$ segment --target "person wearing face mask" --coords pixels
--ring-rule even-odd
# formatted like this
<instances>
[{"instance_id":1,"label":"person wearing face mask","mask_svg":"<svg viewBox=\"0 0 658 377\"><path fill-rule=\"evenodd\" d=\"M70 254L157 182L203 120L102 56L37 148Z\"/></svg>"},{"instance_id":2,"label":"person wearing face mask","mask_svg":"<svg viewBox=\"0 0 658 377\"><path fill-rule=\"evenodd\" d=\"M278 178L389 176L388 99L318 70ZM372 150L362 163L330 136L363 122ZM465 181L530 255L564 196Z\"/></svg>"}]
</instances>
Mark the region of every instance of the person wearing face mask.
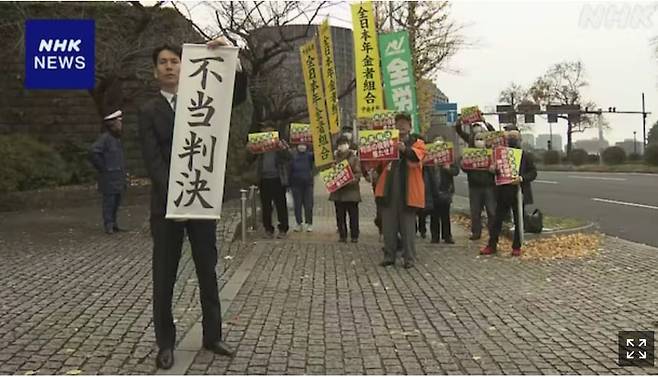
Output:
<instances>
[{"instance_id":1,"label":"person wearing face mask","mask_svg":"<svg viewBox=\"0 0 658 377\"><path fill-rule=\"evenodd\" d=\"M104 224L104 229L107 234L111 234L123 230L118 227L117 218L117 214L123 193L125 192L127 186L126 177L126 169L123 149L121 141L122 125L122 114L121 110L117 110L110 113L104 117L103 123L105 130L99 137L91 147L89 153L89 159L98 172L98 188L102 195L102 216Z\"/></svg>"},{"instance_id":2,"label":"person wearing face mask","mask_svg":"<svg viewBox=\"0 0 658 377\"><path fill-rule=\"evenodd\" d=\"M496 202L494 191L495 185L495 177L493 172L489 171L466 169L462 166L462 170L467 173L467 177L469 192L469 201L471 224L471 233L470 240L478 240L481 238L482 224L482 212L484 208L487 214L489 231L491 231L491 225L495 216ZM474 135L472 148L485 148L484 134L480 132Z\"/></svg>"},{"instance_id":3,"label":"person wearing face mask","mask_svg":"<svg viewBox=\"0 0 658 377\"><path fill-rule=\"evenodd\" d=\"M465 132L463 128L461 117L458 117L455 125L455 129L457 133L464 141L470 148L474 147L475 135L482 132L487 131L495 131L495 129L492 125L485 121L472 123L470 126L470 132Z\"/></svg>"},{"instance_id":4,"label":"person wearing face mask","mask_svg":"<svg viewBox=\"0 0 658 377\"><path fill-rule=\"evenodd\" d=\"M407 269L414 267L416 256L415 249L416 215L419 209L425 208L425 188L422 169L422 162L425 156L425 143L416 135L411 135L411 115L404 113L395 116L396 127L400 132L399 153L399 159L381 163L381 173L377 182L375 195L381 206L384 241L384 260L380 265L385 267L395 264L398 236L401 235L404 264L403 267Z\"/></svg>"},{"instance_id":5,"label":"person wearing face mask","mask_svg":"<svg viewBox=\"0 0 658 377\"><path fill-rule=\"evenodd\" d=\"M296 151L293 155L290 162L290 182L294 204L294 210L297 226L294 230L297 232L307 231L312 233L313 215L313 192L314 188L313 181L314 157L312 151L308 150L307 144L300 144L296 146ZM302 217L303 213L304 219Z\"/></svg>"},{"instance_id":6,"label":"person wearing face mask","mask_svg":"<svg viewBox=\"0 0 658 377\"><path fill-rule=\"evenodd\" d=\"M520 230L518 220L518 216L523 215L518 213L517 196L518 187L520 186L523 194L523 206L533 203L533 197L531 187L531 182L535 180L537 176L537 171L531 154L523 152L519 172L519 176L516 181L510 184L496 186L495 191L497 206L491 230L489 241L487 246L481 250L481 254L485 255L494 254L497 250L497 244L501 232L503 220L512 209L515 228L512 249L512 256L521 256ZM507 131L507 139L508 147L513 148L520 148L521 144L521 138L518 130Z\"/></svg>"},{"instance_id":7,"label":"person wearing face mask","mask_svg":"<svg viewBox=\"0 0 658 377\"><path fill-rule=\"evenodd\" d=\"M337 141L337 149L335 155L335 161L340 162L344 160L348 160L354 176L354 180L350 183L330 194L329 200L334 202L335 206L337 226L340 239L339 242L347 242L348 233L347 220L349 214L349 230L351 242L356 243L359 238L359 215L358 206L361 199L359 182L362 176L361 169L361 164L356 152L350 149L350 143L347 137L341 135Z\"/></svg>"}]
</instances>

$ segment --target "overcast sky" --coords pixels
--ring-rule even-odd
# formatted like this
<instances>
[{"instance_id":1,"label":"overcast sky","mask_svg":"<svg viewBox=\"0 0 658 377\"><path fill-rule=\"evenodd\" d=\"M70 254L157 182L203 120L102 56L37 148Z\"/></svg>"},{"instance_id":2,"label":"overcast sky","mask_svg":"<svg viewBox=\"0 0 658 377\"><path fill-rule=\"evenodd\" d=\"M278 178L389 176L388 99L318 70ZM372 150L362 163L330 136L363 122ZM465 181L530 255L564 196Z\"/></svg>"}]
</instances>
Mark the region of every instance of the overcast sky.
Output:
<instances>
[{"instance_id":1,"label":"overcast sky","mask_svg":"<svg viewBox=\"0 0 658 377\"><path fill-rule=\"evenodd\" d=\"M658 63L650 44L652 37L658 36L658 2L500 1L453 1L451 13L454 20L466 25L465 35L471 42L477 42L474 48L461 51L450 61L450 67L460 73L440 73L435 82L452 102L458 102L459 106L478 105L483 108L497 105L498 93L513 81L526 86L555 63L578 59L583 62L590 85L585 91L585 97L591 99L604 109L614 106L619 110L641 111L641 92L645 93L647 111L657 111ZM611 130L605 132L606 139L613 142L633 137L633 131L638 131L638 140L641 140L642 124L641 115L609 115ZM348 2L337 2L329 12L332 25L351 28ZM533 133L548 133L548 124L538 118ZM658 118L658 114L651 114L647 120L647 131ZM596 137L597 131L576 135L576 139ZM560 123L552 129L564 135L566 124ZM595 26L598 14L605 22ZM195 18L206 18L198 15L207 12L195 12Z\"/></svg>"}]
</instances>

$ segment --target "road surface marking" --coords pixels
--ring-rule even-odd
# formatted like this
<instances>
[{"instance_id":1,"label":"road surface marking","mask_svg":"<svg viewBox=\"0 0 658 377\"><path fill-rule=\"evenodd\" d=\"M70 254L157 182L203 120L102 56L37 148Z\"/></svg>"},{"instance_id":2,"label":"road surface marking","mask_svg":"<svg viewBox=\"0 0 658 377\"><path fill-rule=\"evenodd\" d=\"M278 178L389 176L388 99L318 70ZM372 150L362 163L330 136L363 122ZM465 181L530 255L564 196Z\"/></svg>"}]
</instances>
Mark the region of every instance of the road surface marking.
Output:
<instances>
[{"instance_id":1,"label":"road surface marking","mask_svg":"<svg viewBox=\"0 0 658 377\"><path fill-rule=\"evenodd\" d=\"M559 183L555 181L539 180L535 180L534 182L538 183L551 184L557 184Z\"/></svg>"},{"instance_id":2,"label":"road surface marking","mask_svg":"<svg viewBox=\"0 0 658 377\"><path fill-rule=\"evenodd\" d=\"M628 179L624 178L619 178L601 177L581 176L567 176L570 178L583 179L598 180L617 181L625 181Z\"/></svg>"},{"instance_id":3,"label":"road surface marking","mask_svg":"<svg viewBox=\"0 0 658 377\"><path fill-rule=\"evenodd\" d=\"M649 205L635 203L619 201L612 200L599 198L592 198L592 200L600 202L630 206L658 210L658 207Z\"/></svg>"}]
</instances>

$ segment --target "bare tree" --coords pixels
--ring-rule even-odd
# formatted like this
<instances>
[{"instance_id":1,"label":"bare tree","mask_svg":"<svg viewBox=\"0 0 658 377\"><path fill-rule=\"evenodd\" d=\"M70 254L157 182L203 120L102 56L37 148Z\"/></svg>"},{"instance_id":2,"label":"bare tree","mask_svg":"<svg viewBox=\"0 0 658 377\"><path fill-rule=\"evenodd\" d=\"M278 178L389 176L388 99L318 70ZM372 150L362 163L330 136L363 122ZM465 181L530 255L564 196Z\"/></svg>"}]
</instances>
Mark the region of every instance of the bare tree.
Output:
<instances>
[{"instance_id":1,"label":"bare tree","mask_svg":"<svg viewBox=\"0 0 658 377\"><path fill-rule=\"evenodd\" d=\"M553 65L548 69L546 73L536 79L529 90L530 97L537 103L545 106L549 104L570 105L581 105L581 107L588 107L593 109L597 106L593 101L584 99L581 91L589 85L586 79L585 69L581 61L568 61ZM567 154L569 157L572 149L573 134L583 132L588 129L596 127L602 122L601 126L607 126L607 122L602 116L594 115L583 115L578 123L573 122L566 116L559 116L559 118L567 120Z\"/></svg>"},{"instance_id":2,"label":"bare tree","mask_svg":"<svg viewBox=\"0 0 658 377\"><path fill-rule=\"evenodd\" d=\"M253 120L255 124L265 118L277 121L281 124L305 118L307 114L305 103L300 108L299 103L306 97L298 82L289 82L289 67L284 67L284 62L288 61L289 54L299 54L296 47L313 36L321 11L331 5L328 1L253 1L225 2L205 2L206 5L214 10L218 29L212 31L195 25L197 30L208 34L223 35L235 45L242 47L241 58L249 75L250 88L254 109ZM339 91L339 99L349 94L354 88L354 80ZM185 17L191 18L190 12L184 13L185 3L177 2L176 7ZM294 29L288 26L296 25Z\"/></svg>"},{"instance_id":3,"label":"bare tree","mask_svg":"<svg viewBox=\"0 0 658 377\"><path fill-rule=\"evenodd\" d=\"M375 2L376 19L378 31L385 32L400 30L405 30L409 32L410 43L414 65L414 71L417 82L421 78L434 78L438 72L447 68L448 61L460 50L469 45L462 33L465 27L450 18L450 1L391 1L389 2Z\"/></svg>"}]
</instances>

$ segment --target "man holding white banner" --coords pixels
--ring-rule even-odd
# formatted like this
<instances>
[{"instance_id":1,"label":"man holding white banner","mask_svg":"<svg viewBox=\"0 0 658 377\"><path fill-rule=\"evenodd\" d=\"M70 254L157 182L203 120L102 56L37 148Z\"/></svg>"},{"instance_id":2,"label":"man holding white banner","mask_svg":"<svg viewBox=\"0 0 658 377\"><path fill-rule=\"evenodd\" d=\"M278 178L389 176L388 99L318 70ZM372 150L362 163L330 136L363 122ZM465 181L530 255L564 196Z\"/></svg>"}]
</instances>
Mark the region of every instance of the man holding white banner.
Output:
<instances>
[{"instance_id":1,"label":"man holding white banner","mask_svg":"<svg viewBox=\"0 0 658 377\"><path fill-rule=\"evenodd\" d=\"M166 45L158 48L153 52L154 74L162 91L141 107L139 115L139 137L147 171L152 182L150 227L153 240L153 312L156 341L159 348L156 364L159 368L168 369L173 366L176 331L172 314L172 298L184 235L187 231L198 278L203 317L203 347L217 354L232 356L233 352L221 340L221 313L215 268L217 263L216 233L216 221L221 212L221 206L231 107L243 101L246 96L246 75L235 72L238 61L238 48L227 47L225 38L220 38L203 45L184 45L184 55L180 48Z\"/></svg>"}]
</instances>

